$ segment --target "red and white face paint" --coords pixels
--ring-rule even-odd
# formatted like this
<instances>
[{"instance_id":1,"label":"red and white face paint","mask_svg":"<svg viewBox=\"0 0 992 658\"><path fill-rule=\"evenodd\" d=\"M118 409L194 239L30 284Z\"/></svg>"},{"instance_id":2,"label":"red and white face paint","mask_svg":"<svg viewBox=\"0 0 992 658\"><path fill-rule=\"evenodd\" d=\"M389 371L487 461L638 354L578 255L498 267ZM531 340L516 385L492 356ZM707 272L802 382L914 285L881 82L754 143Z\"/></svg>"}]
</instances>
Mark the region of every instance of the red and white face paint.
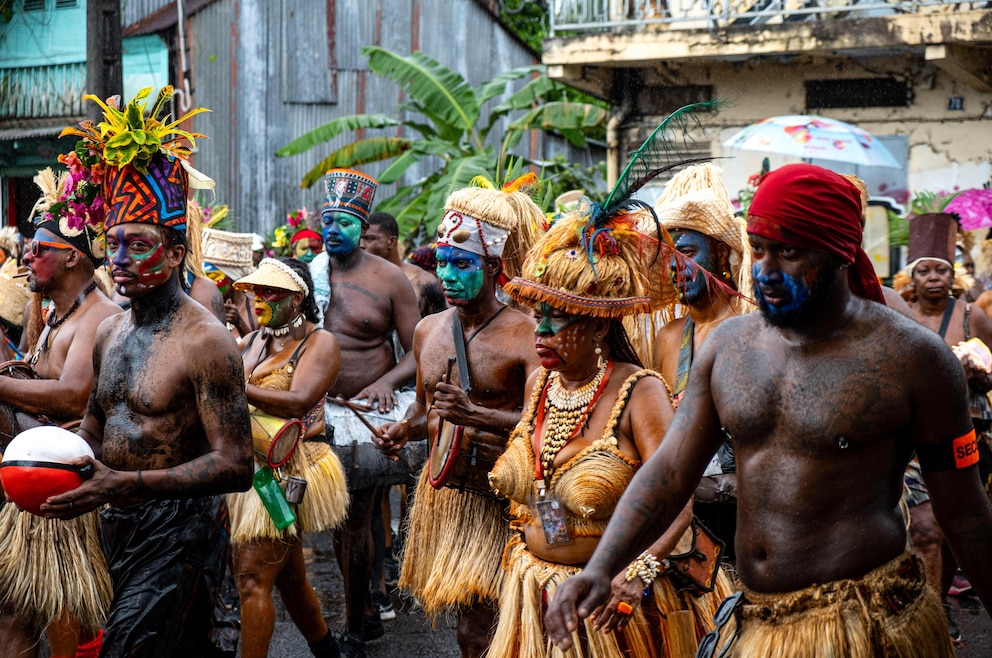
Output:
<instances>
[{"instance_id":1,"label":"red and white face paint","mask_svg":"<svg viewBox=\"0 0 992 658\"><path fill-rule=\"evenodd\" d=\"M116 225L107 236L107 257L112 278L119 293L128 297L138 296L165 283L171 276L174 268L170 267L166 248L161 231L155 226L133 223Z\"/></svg>"}]
</instances>

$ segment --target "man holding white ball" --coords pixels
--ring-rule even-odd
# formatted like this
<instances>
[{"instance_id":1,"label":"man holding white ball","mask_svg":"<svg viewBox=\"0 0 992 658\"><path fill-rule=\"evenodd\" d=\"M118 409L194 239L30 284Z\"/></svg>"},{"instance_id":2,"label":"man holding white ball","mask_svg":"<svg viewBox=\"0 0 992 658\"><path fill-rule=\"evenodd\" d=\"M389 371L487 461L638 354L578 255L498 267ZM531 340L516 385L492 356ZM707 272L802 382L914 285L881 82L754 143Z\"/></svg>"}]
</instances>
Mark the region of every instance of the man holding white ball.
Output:
<instances>
[{"instance_id":1,"label":"man holding white ball","mask_svg":"<svg viewBox=\"0 0 992 658\"><path fill-rule=\"evenodd\" d=\"M221 493L248 489L252 481L251 439L242 360L234 340L215 316L184 293L181 276L186 253L186 207L189 179L205 179L183 160L184 152L165 139L133 161L112 150L112 133L83 140L90 150L109 158L103 186L108 266L117 291L132 301L129 310L104 322L98 330L94 352L94 387L79 432L91 444L98 459L82 458L74 463L93 466L93 476L71 492L49 498L40 511L56 518L68 518L110 504L101 513L102 541L114 588L100 657L211 656L210 617L216 593L216 576L222 572L230 538L223 533L225 510ZM128 103L128 116L143 116L139 97ZM145 120L145 132L158 130L159 123ZM127 126L117 136L131 133L133 126Z\"/></svg>"}]
</instances>

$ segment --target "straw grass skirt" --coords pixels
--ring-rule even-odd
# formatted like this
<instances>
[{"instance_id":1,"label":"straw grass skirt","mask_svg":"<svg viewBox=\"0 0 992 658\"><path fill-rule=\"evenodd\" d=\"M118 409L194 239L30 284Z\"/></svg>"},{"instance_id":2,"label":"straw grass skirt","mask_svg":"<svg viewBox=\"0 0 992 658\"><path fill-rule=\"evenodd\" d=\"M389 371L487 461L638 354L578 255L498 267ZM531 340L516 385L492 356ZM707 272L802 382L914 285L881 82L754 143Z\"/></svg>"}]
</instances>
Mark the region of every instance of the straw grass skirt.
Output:
<instances>
[{"instance_id":1,"label":"straw grass skirt","mask_svg":"<svg viewBox=\"0 0 992 658\"><path fill-rule=\"evenodd\" d=\"M635 610L632 619L622 631L607 634L592 628L592 619L586 619L581 627L573 636L573 647L563 652L552 644L545 634L543 622L547 602L553 599L557 587L570 577L582 571L579 567L548 562L536 557L529 552L521 537L516 535L505 550L503 587L499 603L499 621L494 638L487 654L488 658L644 658L668 655L665 648L669 643L665 613L688 609L693 615L697 643L713 627L712 619L721 601L732 593L732 585L721 571L713 592L697 597L676 590L668 578L660 576L652 586L652 591Z\"/></svg>"},{"instance_id":2,"label":"straw grass skirt","mask_svg":"<svg viewBox=\"0 0 992 658\"><path fill-rule=\"evenodd\" d=\"M745 591L746 602L741 609L741 630L729 655L735 658L766 658L770 656L797 658L952 658L954 654L940 600L935 590L927 585L919 557L907 553L857 579L841 580L792 592L768 594ZM721 635L721 647L734 631L732 620Z\"/></svg>"},{"instance_id":3,"label":"straw grass skirt","mask_svg":"<svg viewBox=\"0 0 992 658\"><path fill-rule=\"evenodd\" d=\"M68 521L42 518L19 510L11 503L2 503L0 507L0 604L14 611L18 618L39 633L64 614L78 620L84 633L95 634L103 625L113 596L111 582L99 537L99 511L94 511Z\"/></svg>"},{"instance_id":4,"label":"straw grass skirt","mask_svg":"<svg viewBox=\"0 0 992 658\"><path fill-rule=\"evenodd\" d=\"M257 539L280 539L297 536L299 532L317 532L338 526L346 517L349 501L344 471L340 461L328 444L317 441L301 441L292 457L280 470L283 475L301 477L307 481L307 488L302 503L293 506L298 522L281 531L276 528L255 489L228 494L226 498L231 517L233 545L247 543Z\"/></svg>"},{"instance_id":5,"label":"straw grass skirt","mask_svg":"<svg viewBox=\"0 0 992 658\"><path fill-rule=\"evenodd\" d=\"M506 502L490 496L447 488L435 489L429 482L427 465L421 471L407 529L407 537L399 585L415 595L429 618L461 606L470 606L477 602L498 599L502 575L501 562L502 552L511 536Z\"/></svg>"}]
</instances>

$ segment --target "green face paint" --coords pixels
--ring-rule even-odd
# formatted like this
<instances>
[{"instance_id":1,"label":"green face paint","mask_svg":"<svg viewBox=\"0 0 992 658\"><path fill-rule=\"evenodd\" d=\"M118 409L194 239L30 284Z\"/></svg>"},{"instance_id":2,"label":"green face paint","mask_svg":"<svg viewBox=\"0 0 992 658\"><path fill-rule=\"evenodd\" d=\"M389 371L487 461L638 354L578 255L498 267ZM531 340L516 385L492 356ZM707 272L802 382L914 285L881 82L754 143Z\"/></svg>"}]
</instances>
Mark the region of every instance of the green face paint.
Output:
<instances>
[{"instance_id":1,"label":"green face paint","mask_svg":"<svg viewBox=\"0 0 992 658\"><path fill-rule=\"evenodd\" d=\"M456 306L465 304L478 296L485 281L484 263L482 257L467 251L452 246L440 246L435 249L435 254L437 262L436 271L446 298L449 304Z\"/></svg>"},{"instance_id":2,"label":"green face paint","mask_svg":"<svg viewBox=\"0 0 992 658\"><path fill-rule=\"evenodd\" d=\"M534 310L534 318L537 323L535 333L539 336L555 336L574 324L582 320L584 316L576 315L572 315L560 310L556 309L545 303L540 303L535 305Z\"/></svg>"}]
</instances>

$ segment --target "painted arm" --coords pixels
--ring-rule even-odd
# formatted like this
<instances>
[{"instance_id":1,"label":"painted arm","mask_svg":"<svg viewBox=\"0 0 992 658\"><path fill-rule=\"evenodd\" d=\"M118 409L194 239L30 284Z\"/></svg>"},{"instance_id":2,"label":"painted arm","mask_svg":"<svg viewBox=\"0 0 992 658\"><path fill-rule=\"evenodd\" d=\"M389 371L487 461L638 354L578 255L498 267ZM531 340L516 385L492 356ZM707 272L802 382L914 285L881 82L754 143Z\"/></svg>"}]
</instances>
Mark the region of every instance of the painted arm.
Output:
<instances>
[{"instance_id":1,"label":"painted arm","mask_svg":"<svg viewBox=\"0 0 992 658\"><path fill-rule=\"evenodd\" d=\"M923 471L924 480L930 493L933 510L959 564L964 571L987 611L992 611L992 505L982 486L976 464L959 469ZM964 376L952 353L940 343L929 353L923 352L918 359L914 408L916 412L912 424L915 446L922 448L937 445L949 451L956 450L950 441L972 430ZM951 453L967 460L970 454L967 447L960 447L961 452Z\"/></svg>"}]
</instances>

